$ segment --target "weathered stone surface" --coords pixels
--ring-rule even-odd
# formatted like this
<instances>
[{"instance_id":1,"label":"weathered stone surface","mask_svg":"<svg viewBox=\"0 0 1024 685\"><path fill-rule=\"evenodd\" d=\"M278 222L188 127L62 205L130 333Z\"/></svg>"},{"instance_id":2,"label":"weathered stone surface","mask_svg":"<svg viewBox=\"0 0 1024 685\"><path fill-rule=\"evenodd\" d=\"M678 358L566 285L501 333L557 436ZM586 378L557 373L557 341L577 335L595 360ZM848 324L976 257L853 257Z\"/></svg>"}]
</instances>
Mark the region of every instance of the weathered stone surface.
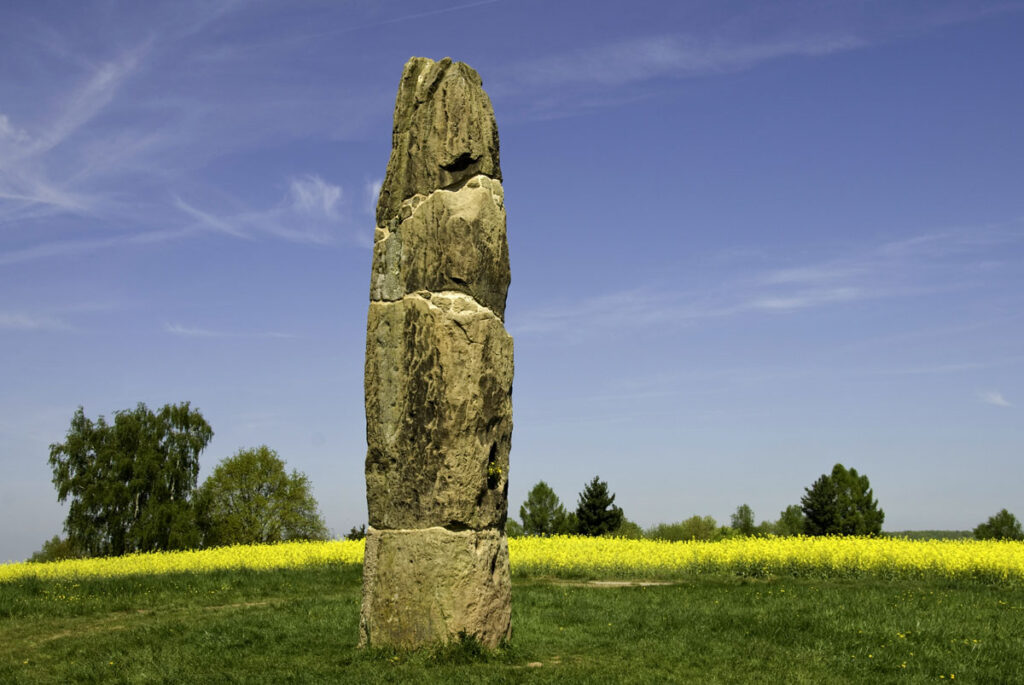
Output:
<instances>
[{"instance_id":1,"label":"weathered stone surface","mask_svg":"<svg viewBox=\"0 0 1024 685\"><path fill-rule=\"evenodd\" d=\"M437 62L424 58L413 58L405 65L395 104L392 150L377 209L377 226L387 227L390 220L397 215L403 202L413 196L452 186L479 173L500 180L498 133L490 100L482 88L482 82L477 72L466 64L445 58Z\"/></svg>"},{"instance_id":2,"label":"weathered stone surface","mask_svg":"<svg viewBox=\"0 0 1024 685\"><path fill-rule=\"evenodd\" d=\"M370 529L365 555L361 639L363 644L415 647L470 635L493 647L509 635L509 569L504 527L507 511L507 482L512 423L513 347L502 321L510 276L496 127L490 102L475 71L464 64L413 58L405 67L396 102L392 152L378 205L369 306L365 374L367 437L366 479Z\"/></svg>"},{"instance_id":3,"label":"weathered stone surface","mask_svg":"<svg viewBox=\"0 0 1024 685\"><path fill-rule=\"evenodd\" d=\"M360 620L361 644L390 645L407 648L456 639L460 633L475 635L482 644L493 648L510 635L510 590L507 541L497 529L454 531L441 528L414 530L378 530L371 527L367 532L364 568L364 597Z\"/></svg>"},{"instance_id":4,"label":"weathered stone surface","mask_svg":"<svg viewBox=\"0 0 1024 685\"><path fill-rule=\"evenodd\" d=\"M480 175L471 178L462 186L454 190L440 189L426 196L417 194L404 202L397 217L390 222L390 228L378 228L375 236L371 300L395 300L419 290L465 292L503 319L510 274L502 187L499 181Z\"/></svg>"},{"instance_id":5,"label":"weathered stone surface","mask_svg":"<svg viewBox=\"0 0 1024 685\"><path fill-rule=\"evenodd\" d=\"M410 528L436 526L479 529L502 525L506 516L508 459L512 428L511 388L513 376L512 341L495 315L464 294L451 292L408 296L396 302L375 302L370 305L365 371L368 454L365 462L370 526L381 528Z\"/></svg>"}]
</instances>

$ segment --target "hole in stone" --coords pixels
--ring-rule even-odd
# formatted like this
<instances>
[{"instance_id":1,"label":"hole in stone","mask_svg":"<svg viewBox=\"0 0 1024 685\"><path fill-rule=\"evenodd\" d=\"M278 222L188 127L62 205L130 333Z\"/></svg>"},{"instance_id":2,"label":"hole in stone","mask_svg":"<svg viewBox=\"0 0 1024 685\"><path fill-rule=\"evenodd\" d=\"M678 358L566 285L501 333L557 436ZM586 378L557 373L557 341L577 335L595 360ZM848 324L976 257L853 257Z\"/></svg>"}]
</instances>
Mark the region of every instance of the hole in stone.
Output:
<instances>
[{"instance_id":1,"label":"hole in stone","mask_svg":"<svg viewBox=\"0 0 1024 685\"><path fill-rule=\"evenodd\" d=\"M450 172L454 172L463 171L478 160L478 157L473 157L471 153L467 152L462 152L455 160L450 163L445 165L441 165L441 168Z\"/></svg>"},{"instance_id":2,"label":"hole in stone","mask_svg":"<svg viewBox=\"0 0 1024 685\"><path fill-rule=\"evenodd\" d=\"M497 463L497 444L495 441L491 446L488 458L487 471L488 488L493 489L501 482L502 471L500 467Z\"/></svg>"}]
</instances>

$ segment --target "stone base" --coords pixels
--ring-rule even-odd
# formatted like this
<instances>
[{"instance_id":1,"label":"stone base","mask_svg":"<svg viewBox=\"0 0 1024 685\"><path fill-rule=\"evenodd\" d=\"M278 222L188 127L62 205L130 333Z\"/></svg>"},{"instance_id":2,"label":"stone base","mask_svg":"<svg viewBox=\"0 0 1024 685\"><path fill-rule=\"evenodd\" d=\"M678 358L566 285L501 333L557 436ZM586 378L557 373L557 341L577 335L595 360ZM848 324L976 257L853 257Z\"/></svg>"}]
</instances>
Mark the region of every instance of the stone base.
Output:
<instances>
[{"instance_id":1,"label":"stone base","mask_svg":"<svg viewBox=\"0 0 1024 685\"><path fill-rule=\"evenodd\" d=\"M444 528L405 530L380 530L370 527L367 532L363 582L363 598L360 622L360 646L391 646L410 649L459 639L460 634L475 636L481 644L493 648L510 635L510 600L511 588L506 535L495 530L475 531L451 531Z\"/></svg>"}]
</instances>

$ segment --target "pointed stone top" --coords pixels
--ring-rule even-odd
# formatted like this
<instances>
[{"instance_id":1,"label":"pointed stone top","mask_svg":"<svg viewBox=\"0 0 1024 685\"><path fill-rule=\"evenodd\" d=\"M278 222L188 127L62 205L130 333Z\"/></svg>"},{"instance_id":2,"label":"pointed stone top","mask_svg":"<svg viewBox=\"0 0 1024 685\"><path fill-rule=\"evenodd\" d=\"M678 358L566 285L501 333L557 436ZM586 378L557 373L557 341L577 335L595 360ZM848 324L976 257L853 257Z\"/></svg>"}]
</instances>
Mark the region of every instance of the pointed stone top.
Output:
<instances>
[{"instance_id":1,"label":"pointed stone top","mask_svg":"<svg viewBox=\"0 0 1024 685\"><path fill-rule=\"evenodd\" d=\"M416 195L454 186L480 173L500 181L499 142L492 106L477 72L466 64L446 58L436 62L427 58L413 57L405 65L396 100L393 131L393 146L377 210L377 225L384 227L396 216L403 201Z\"/></svg>"}]
</instances>

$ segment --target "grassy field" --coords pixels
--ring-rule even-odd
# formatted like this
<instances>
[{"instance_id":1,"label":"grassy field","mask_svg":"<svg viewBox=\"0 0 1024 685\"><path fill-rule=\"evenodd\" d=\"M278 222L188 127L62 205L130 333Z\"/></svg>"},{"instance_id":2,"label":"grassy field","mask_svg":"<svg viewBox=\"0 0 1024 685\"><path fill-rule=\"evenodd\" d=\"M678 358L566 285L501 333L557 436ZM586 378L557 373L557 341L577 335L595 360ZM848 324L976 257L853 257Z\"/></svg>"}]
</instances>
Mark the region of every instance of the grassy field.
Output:
<instances>
[{"instance_id":1,"label":"grassy field","mask_svg":"<svg viewBox=\"0 0 1024 685\"><path fill-rule=\"evenodd\" d=\"M941 579L826 578L751 578L719 573L681 576L663 585L517 575L513 588L513 639L508 647L492 655L479 654L471 645L408 654L357 649L361 567L351 563L324 563L276 570L217 570L111 577L21 578L0 583L0 682L522 682L669 682L732 683L915 682L1024 683L1024 587L1020 584Z\"/></svg>"}]
</instances>

